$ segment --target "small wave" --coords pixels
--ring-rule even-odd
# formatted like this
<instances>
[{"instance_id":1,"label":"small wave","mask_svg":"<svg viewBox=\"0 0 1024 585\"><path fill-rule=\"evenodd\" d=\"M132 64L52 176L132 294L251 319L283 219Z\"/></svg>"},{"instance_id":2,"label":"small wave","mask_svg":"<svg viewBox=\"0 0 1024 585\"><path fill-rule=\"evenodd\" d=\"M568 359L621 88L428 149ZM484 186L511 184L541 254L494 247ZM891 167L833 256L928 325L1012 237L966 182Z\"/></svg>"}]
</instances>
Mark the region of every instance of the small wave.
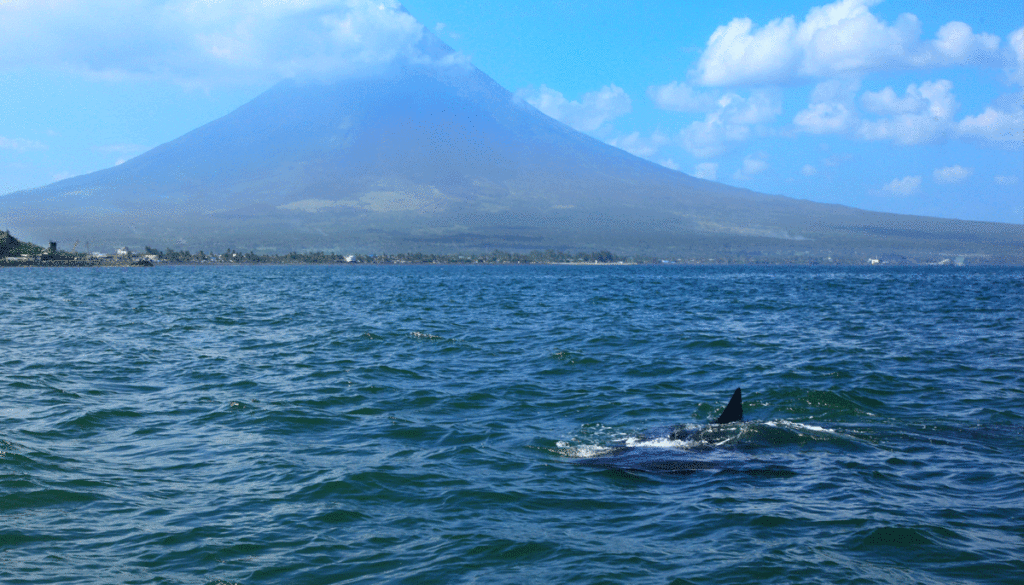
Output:
<instances>
[{"instance_id":1,"label":"small wave","mask_svg":"<svg viewBox=\"0 0 1024 585\"><path fill-rule=\"evenodd\" d=\"M104 498L99 494L87 491L78 491L55 488L45 488L32 491L24 491L6 495L0 505L0 512L9 513L21 509L33 509L51 506L63 507L87 504Z\"/></svg>"},{"instance_id":2,"label":"small wave","mask_svg":"<svg viewBox=\"0 0 1024 585\"><path fill-rule=\"evenodd\" d=\"M708 450L731 446L748 447L764 442L769 436L771 445L779 447L780 441L784 443L800 441L799 437L813 439L815 435L834 437L843 436L840 432L817 425L783 420L762 421L747 421L737 426L721 427L714 425L687 424L676 427L672 433L655 432L650 434L617 433L608 428L592 429L576 440L559 442L559 452L564 456L580 458L600 457L624 448L673 451L704 452ZM785 432L791 438L788 442L778 435L779 430Z\"/></svg>"},{"instance_id":3,"label":"small wave","mask_svg":"<svg viewBox=\"0 0 1024 585\"><path fill-rule=\"evenodd\" d=\"M440 340L444 340L445 338L441 336L431 334L417 331L414 331L409 334L411 338L418 339L423 339L435 341Z\"/></svg>"},{"instance_id":4,"label":"small wave","mask_svg":"<svg viewBox=\"0 0 1024 585\"><path fill-rule=\"evenodd\" d=\"M917 526L909 527L894 526L892 527L876 527L859 533L853 536L850 542L855 550L868 550L880 547L907 548L927 546L935 544L929 536L927 528Z\"/></svg>"}]
</instances>

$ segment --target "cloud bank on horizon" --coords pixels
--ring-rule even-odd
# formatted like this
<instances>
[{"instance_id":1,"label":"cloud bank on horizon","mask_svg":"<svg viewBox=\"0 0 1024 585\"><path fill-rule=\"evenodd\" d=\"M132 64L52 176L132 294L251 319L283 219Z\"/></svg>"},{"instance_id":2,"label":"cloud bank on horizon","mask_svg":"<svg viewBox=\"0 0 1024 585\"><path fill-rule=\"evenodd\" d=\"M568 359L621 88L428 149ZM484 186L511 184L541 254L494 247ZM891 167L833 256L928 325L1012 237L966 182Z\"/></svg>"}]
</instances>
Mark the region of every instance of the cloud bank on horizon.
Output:
<instances>
[{"instance_id":1,"label":"cloud bank on horizon","mask_svg":"<svg viewBox=\"0 0 1024 585\"><path fill-rule=\"evenodd\" d=\"M882 0L839 0L761 22L738 16L712 30L694 56L680 57L687 75L637 87L612 78L573 97L558 90L565 80L537 78L536 85L518 88L515 94L555 119L629 152L695 176L763 190L892 211L961 217L972 216L969 193L991 190L990 211L977 212L976 217L1019 222L1024 218L1024 197L1018 197L1024 164L995 165L983 153L1019 153L1024 141L1024 25L1001 35L975 30L964 22L949 19L928 35L920 18L907 12L887 21L875 13ZM439 57L423 54L424 27L395 0L53 0L0 0L0 71L47 70L107 83L157 82L210 91L229 86L264 87L282 78L330 78L379 68L398 59L433 61ZM13 179L26 164L17 160L4 166L4 157L44 156L57 132L6 125L0 117L0 193L41 183L38 179ZM986 86L992 95L985 104L963 103L968 88L956 72L997 73L1003 87ZM146 149L133 137L120 144L93 144L90 151L123 159ZM459 42L453 27L438 22L433 31ZM935 189L944 189L946 199L912 203ZM895 169L892 160L912 159L919 150L915 168ZM838 185L861 194L847 197L823 190ZM77 174L52 169L49 178ZM887 160L871 161L870 147ZM447 62L467 60L457 51Z\"/></svg>"}]
</instances>

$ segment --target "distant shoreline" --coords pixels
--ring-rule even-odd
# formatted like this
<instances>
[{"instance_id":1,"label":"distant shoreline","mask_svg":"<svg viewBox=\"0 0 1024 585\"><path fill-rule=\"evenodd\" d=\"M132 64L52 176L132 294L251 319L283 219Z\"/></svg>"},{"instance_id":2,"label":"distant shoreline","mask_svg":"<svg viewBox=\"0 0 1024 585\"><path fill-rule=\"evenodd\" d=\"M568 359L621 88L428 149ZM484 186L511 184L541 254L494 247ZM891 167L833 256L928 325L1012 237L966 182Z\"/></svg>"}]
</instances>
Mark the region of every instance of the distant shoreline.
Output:
<instances>
[{"instance_id":1,"label":"distant shoreline","mask_svg":"<svg viewBox=\"0 0 1024 585\"><path fill-rule=\"evenodd\" d=\"M6 267L13 268L76 268L99 267L152 267L154 263L144 260L135 260L131 261L112 258L108 259L44 258L6 258L0 259L0 268Z\"/></svg>"},{"instance_id":2,"label":"distant shoreline","mask_svg":"<svg viewBox=\"0 0 1024 585\"><path fill-rule=\"evenodd\" d=\"M771 261L746 261L723 259L709 259L705 261L678 261L674 260L640 261L478 261L449 262L431 261L315 262L301 261L223 261L217 260L195 261L151 261L146 259L107 257L103 258L38 258L27 259L17 258L0 258L0 268L128 268L151 267L227 267L232 266L245 267L262 266L267 267L284 266L505 266L672 266L713 267L717 266L828 267L836 268L866 266L895 267L921 267L934 266L968 267L987 266L1020 267L1024 265L1011 263L969 262L942 261L938 262L897 262L887 261L859 262L825 261L809 260L801 262Z\"/></svg>"},{"instance_id":3,"label":"distant shoreline","mask_svg":"<svg viewBox=\"0 0 1024 585\"><path fill-rule=\"evenodd\" d=\"M582 266L676 265L707 266L851 266L876 265L911 266L957 265L1022 266L1012 258L997 258L980 254L931 253L927 258L912 258L900 255L880 254L876 256L838 255L821 258L807 255L777 256L737 254L733 256L693 256L668 259L646 256L621 256L606 250L591 252L569 252L553 250L536 250L525 253L496 250L484 253L459 253L439 254L415 252L392 254L342 254L319 252L292 252L280 255L270 255L230 250L217 254L167 249L162 252L145 245L143 253L121 248L113 256L58 250L56 242L50 242L49 249L33 244L19 241L7 232L0 232L0 267L150 267L159 265L172 266L219 266L234 265L257 266L294 265L565 265Z\"/></svg>"}]
</instances>

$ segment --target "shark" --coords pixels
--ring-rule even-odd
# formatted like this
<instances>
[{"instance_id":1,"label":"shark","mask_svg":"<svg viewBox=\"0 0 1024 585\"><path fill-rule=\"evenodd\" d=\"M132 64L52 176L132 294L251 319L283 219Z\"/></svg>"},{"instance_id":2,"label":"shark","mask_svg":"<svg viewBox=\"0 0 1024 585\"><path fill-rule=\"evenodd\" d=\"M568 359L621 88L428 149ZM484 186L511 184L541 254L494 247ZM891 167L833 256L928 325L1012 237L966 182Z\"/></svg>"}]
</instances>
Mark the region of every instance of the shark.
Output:
<instances>
[{"instance_id":1,"label":"shark","mask_svg":"<svg viewBox=\"0 0 1024 585\"><path fill-rule=\"evenodd\" d=\"M722 425L743 421L742 394L742 388L737 388L733 393L728 403L720 415L712 424L715 425ZM693 434L686 430L676 428L668 437L673 440L684 440Z\"/></svg>"},{"instance_id":2,"label":"shark","mask_svg":"<svg viewBox=\"0 0 1024 585\"><path fill-rule=\"evenodd\" d=\"M722 412L714 421L696 428L692 425L675 426L668 434L636 437L602 450L594 456L576 458L573 463L581 466L602 468L631 474L651 474L686 475L702 471L731 471L753 475L762 475L775 477L792 475L791 471L783 466L769 464L753 458L739 449L729 448L724 445L735 445L737 437L744 433L744 421L742 388L736 388Z\"/></svg>"},{"instance_id":3,"label":"shark","mask_svg":"<svg viewBox=\"0 0 1024 585\"><path fill-rule=\"evenodd\" d=\"M734 422L739 422L743 420L742 397L742 388L737 388L734 392L725 408L714 424L726 424Z\"/></svg>"}]
</instances>

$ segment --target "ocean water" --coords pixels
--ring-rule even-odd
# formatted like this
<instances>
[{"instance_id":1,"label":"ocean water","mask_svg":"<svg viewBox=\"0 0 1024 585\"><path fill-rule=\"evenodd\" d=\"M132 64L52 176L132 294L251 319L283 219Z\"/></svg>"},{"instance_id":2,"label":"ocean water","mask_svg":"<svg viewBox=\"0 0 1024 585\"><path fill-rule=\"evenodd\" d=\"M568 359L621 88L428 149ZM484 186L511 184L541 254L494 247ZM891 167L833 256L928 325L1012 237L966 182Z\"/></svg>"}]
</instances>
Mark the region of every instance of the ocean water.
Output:
<instances>
[{"instance_id":1,"label":"ocean water","mask_svg":"<svg viewBox=\"0 0 1024 585\"><path fill-rule=\"evenodd\" d=\"M1024 270L1017 268L798 268L631 266L343 266L339 267L160 267L148 269L5 269L0 279L0 583L150 584L365 583L1024 583ZM709 426L736 387L743 387L745 421Z\"/></svg>"}]
</instances>

